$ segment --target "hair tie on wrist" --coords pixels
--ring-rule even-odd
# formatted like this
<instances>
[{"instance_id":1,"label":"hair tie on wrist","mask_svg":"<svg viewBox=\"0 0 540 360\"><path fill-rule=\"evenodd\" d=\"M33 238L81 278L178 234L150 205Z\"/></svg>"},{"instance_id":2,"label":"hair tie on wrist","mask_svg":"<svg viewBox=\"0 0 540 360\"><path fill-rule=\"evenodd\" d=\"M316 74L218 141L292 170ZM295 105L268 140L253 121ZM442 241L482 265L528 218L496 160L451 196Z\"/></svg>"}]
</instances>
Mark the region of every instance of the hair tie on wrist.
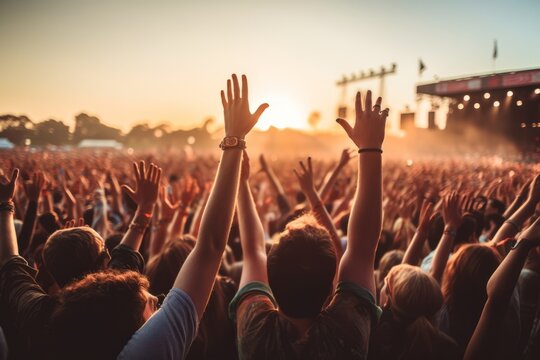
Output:
<instances>
[{"instance_id":1,"label":"hair tie on wrist","mask_svg":"<svg viewBox=\"0 0 540 360\"><path fill-rule=\"evenodd\" d=\"M358 151L359 155L360 153L369 152L377 152L382 154L383 152L384 151L380 148L360 148Z\"/></svg>"}]
</instances>

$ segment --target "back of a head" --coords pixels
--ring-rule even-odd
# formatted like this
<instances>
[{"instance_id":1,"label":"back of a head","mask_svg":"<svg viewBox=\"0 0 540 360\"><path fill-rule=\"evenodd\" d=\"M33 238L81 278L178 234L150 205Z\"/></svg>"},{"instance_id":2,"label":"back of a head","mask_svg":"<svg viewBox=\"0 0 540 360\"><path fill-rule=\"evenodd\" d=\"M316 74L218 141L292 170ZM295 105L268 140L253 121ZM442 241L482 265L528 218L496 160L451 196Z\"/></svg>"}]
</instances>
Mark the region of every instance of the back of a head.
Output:
<instances>
[{"instance_id":1,"label":"back of a head","mask_svg":"<svg viewBox=\"0 0 540 360\"><path fill-rule=\"evenodd\" d=\"M182 238L167 242L160 253L150 259L146 267L145 274L148 278L150 283L150 292L156 295L163 294L167 294L172 287L179 271L190 253L193 250L195 243L191 238Z\"/></svg>"},{"instance_id":2,"label":"back of a head","mask_svg":"<svg viewBox=\"0 0 540 360\"><path fill-rule=\"evenodd\" d=\"M269 283L280 309L285 315L295 318L309 318L318 315L331 292L336 268L336 254L330 236L326 230L320 226L312 216L305 215L289 223L284 231L280 235L279 243L273 245L268 257L267 263Z\"/></svg>"},{"instance_id":3,"label":"back of a head","mask_svg":"<svg viewBox=\"0 0 540 360\"><path fill-rule=\"evenodd\" d=\"M398 323L402 324L404 333L400 334L400 341L403 345L398 351L403 359L434 358L442 338L446 338L432 325L432 320L443 304L443 299L440 287L436 280L418 267L405 264L394 266L389 272L386 279L389 300L392 314Z\"/></svg>"},{"instance_id":4,"label":"back of a head","mask_svg":"<svg viewBox=\"0 0 540 360\"><path fill-rule=\"evenodd\" d=\"M99 234L89 227L78 227L74 228L66 229L55 231L46 241L43 251L43 259L46 269L51 275L60 287L64 286L75 280L77 280L89 273L95 272L103 269L108 254L105 250L104 242Z\"/></svg>"},{"instance_id":5,"label":"back of a head","mask_svg":"<svg viewBox=\"0 0 540 360\"><path fill-rule=\"evenodd\" d=\"M110 271L86 275L83 279L64 287L59 295L59 305L52 317L51 328L55 357L61 359L115 359L124 346L133 334L144 322L143 314L146 304L146 299L144 292L148 287L148 281L138 273L130 271L121 273Z\"/></svg>"},{"instance_id":6,"label":"back of a head","mask_svg":"<svg viewBox=\"0 0 540 360\"><path fill-rule=\"evenodd\" d=\"M501 258L495 249L489 246L480 244L463 245L450 259L444 273L442 285L443 294L448 308L450 324L450 334L458 343L462 349L466 346L476 326L487 298L486 285L491 276L501 262Z\"/></svg>"}]
</instances>

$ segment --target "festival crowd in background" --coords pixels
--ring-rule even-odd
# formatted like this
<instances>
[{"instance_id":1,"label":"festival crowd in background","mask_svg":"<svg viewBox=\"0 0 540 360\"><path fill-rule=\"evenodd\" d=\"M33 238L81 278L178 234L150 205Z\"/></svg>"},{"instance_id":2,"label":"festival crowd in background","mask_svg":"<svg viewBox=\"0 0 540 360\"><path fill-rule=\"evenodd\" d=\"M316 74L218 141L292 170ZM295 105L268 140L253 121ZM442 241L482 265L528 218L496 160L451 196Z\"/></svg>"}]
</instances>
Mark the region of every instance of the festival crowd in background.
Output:
<instances>
[{"instance_id":1,"label":"festival crowd in background","mask_svg":"<svg viewBox=\"0 0 540 360\"><path fill-rule=\"evenodd\" d=\"M11 151L0 153L0 323L1 330L0 359L446 359L540 359L540 166L507 161L447 159L410 163L382 158L387 109L381 109L381 98L357 94L355 121L337 120L351 140L333 160L284 158L271 160L271 154L250 154L247 136L268 104L249 112L247 78L234 75L221 95L225 129L221 158L160 152L46 152Z\"/></svg>"}]
</instances>

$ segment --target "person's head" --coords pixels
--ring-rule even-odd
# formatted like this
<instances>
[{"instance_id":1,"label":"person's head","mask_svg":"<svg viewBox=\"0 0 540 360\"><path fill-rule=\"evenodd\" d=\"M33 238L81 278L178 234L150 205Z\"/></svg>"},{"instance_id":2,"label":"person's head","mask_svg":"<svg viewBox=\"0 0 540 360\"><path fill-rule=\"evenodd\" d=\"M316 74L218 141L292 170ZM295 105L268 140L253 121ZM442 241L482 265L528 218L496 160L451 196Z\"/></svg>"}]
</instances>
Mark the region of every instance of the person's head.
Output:
<instances>
[{"instance_id":1,"label":"person's head","mask_svg":"<svg viewBox=\"0 0 540 360\"><path fill-rule=\"evenodd\" d=\"M319 314L332 289L332 285L336 269L336 254L329 233L317 223L312 216L305 215L289 223L281 234L277 243L273 245L268 255L267 264L269 284L279 306L280 311L287 316L294 318L310 318Z\"/></svg>"},{"instance_id":2,"label":"person's head","mask_svg":"<svg viewBox=\"0 0 540 360\"><path fill-rule=\"evenodd\" d=\"M468 244L477 242L476 235L477 226L477 222L473 215L469 214L465 214L462 219L462 221L456 232L456 237L454 241L454 246L458 247L464 244Z\"/></svg>"},{"instance_id":3,"label":"person's head","mask_svg":"<svg viewBox=\"0 0 540 360\"><path fill-rule=\"evenodd\" d=\"M506 205L500 200L491 198L487 203L486 209L485 211L487 215L496 214L502 215L505 211L506 209Z\"/></svg>"},{"instance_id":4,"label":"person's head","mask_svg":"<svg viewBox=\"0 0 540 360\"><path fill-rule=\"evenodd\" d=\"M58 285L62 287L73 281L81 278L88 273L96 272L105 268L110 258L105 246L104 242L100 235L90 227L85 226L58 230L51 235L47 240L44 246L43 253L43 261L46 268Z\"/></svg>"},{"instance_id":5,"label":"person's head","mask_svg":"<svg viewBox=\"0 0 540 360\"><path fill-rule=\"evenodd\" d=\"M379 290L382 286L382 283L392 268L402 263L403 258L404 256L404 252L400 250L393 250L384 254L381 259L378 267L379 273L378 278L380 282L378 285Z\"/></svg>"},{"instance_id":6,"label":"person's head","mask_svg":"<svg viewBox=\"0 0 540 360\"><path fill-rule=\"evenodd\" d=\"M115 359L130 338L156 310L158 300L148 292L148 280L135 271L121 272L109 271L91 274L67 286L61 290L58 297L59 303L51 319L51 330L56 357L63 359Z\"/></svg>"},{"instance_id":7,"label":"person's head","mask_svg":"<svg viewBox=\"0 0 540 360\"><path fill-rule=\"evenodd\" d=\"M393 235L390 231L386 230L382 230L377 247L375 257L375 269L378 269L383 257L392 249L393 245Z\"/></svg>"},{"instance_id":8,"label":"person's head","mask_svg":"<svg viewBox=\"0 0 540 360\"><path fill-rule=\"evenodd\" d=\"M402 264L392 267L386 276L383 291L386 297L387 304L391 309L394 316L403 321L409 323L415 321L417 318L422 317L429 319L438 312L442 305L443 301L442 293L439 285L433 277L426 273L418 267L406 264Z\"/></svg>"},{"instance_id":9,"label":"person's head","mask_svg":"<svg viewBox=\"0 0 540 360\"><path fill-rule=\"evenodd\" d=\"M190 238L180 238L166 243L164 247L160 253L150 259L146 267L145 274L148 278L150 283L150 292L156 295L168 293L172 287L179 270L180 270L188 256L193 249L195 244L194 240Z\"/></svg>"}]
</instances>

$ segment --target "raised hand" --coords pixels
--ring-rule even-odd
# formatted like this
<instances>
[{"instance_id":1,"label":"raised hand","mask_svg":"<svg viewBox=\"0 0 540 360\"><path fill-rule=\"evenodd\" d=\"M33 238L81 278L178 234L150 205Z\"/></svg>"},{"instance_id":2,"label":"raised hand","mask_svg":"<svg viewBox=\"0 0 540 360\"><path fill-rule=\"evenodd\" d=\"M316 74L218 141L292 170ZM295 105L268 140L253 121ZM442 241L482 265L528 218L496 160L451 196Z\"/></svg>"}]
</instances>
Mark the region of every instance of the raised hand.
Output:
<instances>
[{"instance_id":1,"label":"raised hand","mask_svg":"<svg viewBox=\"0 0 540 360\"><path fill-rule=\"evenodd\" d=\"M171 200L167 194L166 186L161 186L159 193L159 200L160 208L159 219L163 221L169 221L173 218L176 211L180 205L180 201L174 201L177 199L171 198Z\"/></svg>"},{"instance_id":2,"label":"raised hand","mask_svg":"<svg viewBox=\"0 0 540 360\"><path fill-rule=\"evenodd\" d=\"M243 139L248 132L253 128L264 111L269 105L265 103L259 106L253 115L249 110L248 91L248 84L246 76L242 74L242 85L241 90L236 74L232 74L232 81L227 79L227 95L222 89L221 94L221 98L224 110L225 128L225 133L227 137L234 136Z\"/></svg>"},{"instance_id":3,"label":"raised hand","mask_svg":"<svg viewBox=\"0 0 540 360\"><path fill-rule=\"evenodd\" d=\"M344 167L349 162L353 155L355 151L351 149L344 149L342 152L338 165L342 167Z\"/></svg>"},{"instance_id":4,"label":"raised hand","mask_svg":"<svg viewBox=\"0 0 540 360\"><path fill-rule=\"evenodd\" d=\"M138 206L141 210L148 212L152 212L154 204L157 200L159 190L159 186L162 172L162 169L151 163L147 171L145 167L145 162L141 160L138 164L134 162L133 166L136 182L136 191L127 185L122 185L122 188Z\"/></svg>"},{"instance_id":5,"label":"raised hand","mask_svg":"<svg viewBox=\"0 0 540 360\"><path fill-rule=\"evenodd\" d=\"M385 125L388 114L388 107L381 112L381 107L382 97L377 98L375 105L372 107L372 95L370 90L367 91L365 108L363 109L361 95L359 91L357 94L355 104L356 116L354 126L351 126L346 120L339 118L336 120L343 128L351 140L355 143L358 148L381 148L385 134Z\"/></svg>"},{"instance_id":6,"label":"raised hand","mask_svg":"<svg viewBox=\"0 0 540 360\"><path fill-rule=\"evenodd\" d=\"M462 211L460 198L457 194L457 192L453 192L443 198L442 207L442 214L445 226L451 228L455 230L461 225L462 219Z\"/></svg>"},{"instance_id":7,"label":"raised hand","mask_svg":"<svg viewBox=\"0 0 540 360\"><path fill-rule=\"evenodd\" d=\"M65 223L62 227L62 229L68 229L76 227L80 227L85 226L83 218L79 218L77 221L73 219L65 222Z\"/></svg>"},{"instance_id":8,"label":"raised hand","mask_svg":"<svg viewBox=\"0 0 540 360\"><path fill-rule=\"evenodd\" d=\"M25 182L23 187L27 197L29 201L33 201L38 202L41 192L45 185L45 178L43 172L35 172L33 175L32 180Z\"/></svg>"},{"instance_id":9,"label":"raised hand","mask_svg":"<svg viewBox=\"0 0 540 360\"><path fill-rule=\"evenodd\" d=\"M529 190L526 202L532 206L536 206L540 201L540 174L533 179L529 186Z\"/></svg>"},{"instance_id":10,"label":"raised hand","mask_svg":"<svg viewBox=\"0 0 540 360\"><path fill-rule=\"evenodd\" d=\"M540 217L539 217L526 229L521 232L517 237L518 241L521 241L526 240L529 244L530 245L534 247L536 246L540 246Z\"/></svg>"},{"instance_id":11,"label":"raised hand","mask_svg":"<svg viewBox=\"0 0 540 360\"><path fill-rule=\"evenodd\" d=\"M301 168L300 173L294 168L293 171L297 178L299 182L301 188L304 193L308 196L315 191L313 180L313 173L312 162L311 157L308 157L307 162L307 169L302 160L299 164Z\"/></svg>"},{"instance_id":12,"label":"raised hand","mask_svg":"<svg viewBox=\"0 0 540 360\"><path fill-rule=\"evenodd\" d=\"M0 181L0 202L9 202L13 200L15 191L15 185L19 175L19 169L14 169L12 174L11 179L6 179L4 175Z\"/></svg>"},{"instance_id":13,"label":"raised hand","mask_svg":"<svg viewBox=\"0 0 540 360\"><path fill-rule=\"evenodd\" d=\"M424 200L421 207L420 211L419 222L417 231L425 233L429 230L429 225L433 218L433 205L430 201Z\"/></svg>"},{"instance_id":14,"label":"raised hand","mask_svg":"<svg viewBox=\"0 0 540 360\"><path fill-rule=\"evenodd\" d=\"M268 172L269 168L268 164L265 157L264 158L264 154L262 154L259 156L259 160L261 167L261 171L266 172Z\"/></svg>"}]
</instances>

